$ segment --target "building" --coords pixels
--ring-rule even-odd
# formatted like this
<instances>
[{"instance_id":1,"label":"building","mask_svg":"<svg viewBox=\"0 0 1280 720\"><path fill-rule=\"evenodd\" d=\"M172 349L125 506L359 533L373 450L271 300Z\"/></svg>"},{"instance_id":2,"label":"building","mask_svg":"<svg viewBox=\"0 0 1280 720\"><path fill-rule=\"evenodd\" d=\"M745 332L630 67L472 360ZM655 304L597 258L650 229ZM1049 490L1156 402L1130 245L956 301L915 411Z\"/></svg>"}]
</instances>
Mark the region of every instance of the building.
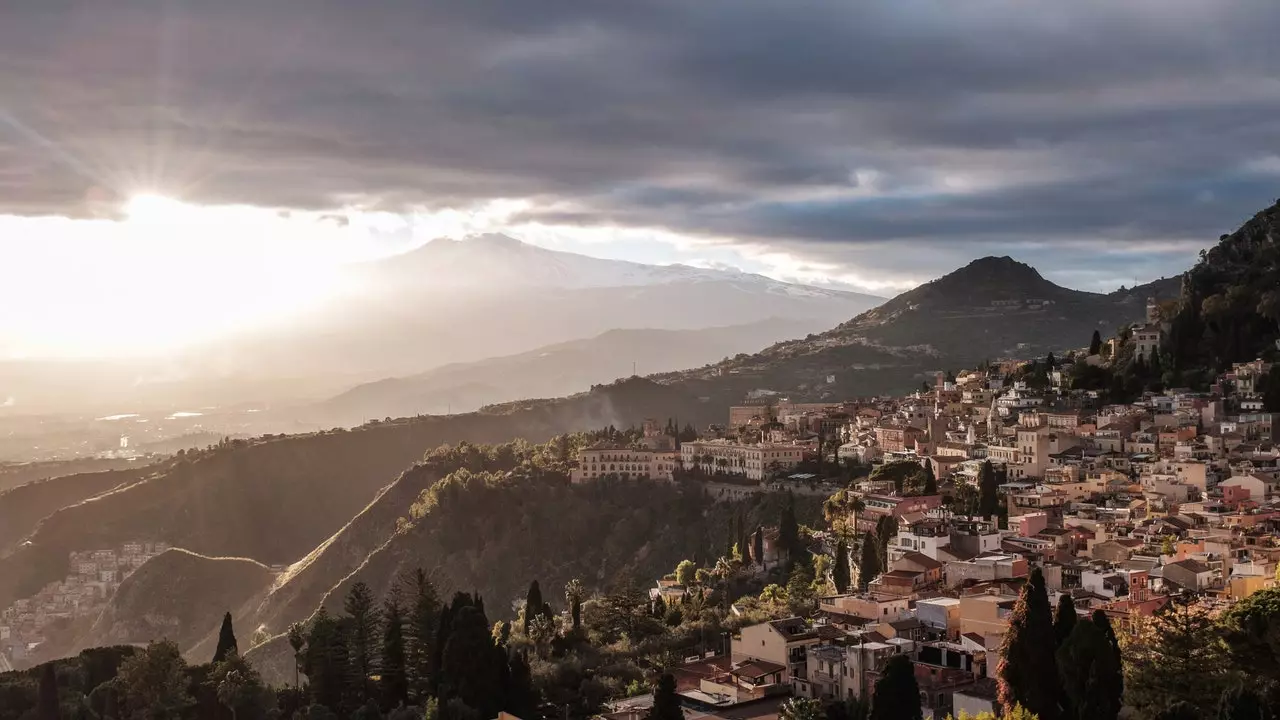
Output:
<instances>
[{"instance_id":1,"label":"building","mask_svg":"<svg viewBox=\"0 0 1280 720\"><path fill-rule=\"evenodd\" d=\"M578 483L614 476L624 479L642 478L660 480L671 480L676 466L676 455L672 452L665 452L649 449L620 448L615 447L597 447L581 450L578 459L578 466L571 471L571 482Z\"/></svg>"},{"instance_id":2,"label":"building","mask_svg":"<svg viewBox=\"0 0 1280 720\"><path fill-rule=\"evenodd\" d=\"M793 617L745 627L731 639L731 661L735 666L754 661L763 661L781 667L778 676L781 683L786 684L794 678L805 679L807 666L807 648L820 643L820 634L801 618Z\"/></svg>"},{"instance_id":3,"label":"building","mask_svg":"<svg viewBox=\"0 0 1280 720\"><path fill-rule=\"evenodd\" d=\"M740 444L719 440L686 442L681 445L680 464L686 470L698 470L708 475L722 474L740 476L750 480L761 481L773 473L792 469L803 460L803 448L795 445L775 444Z\"/></svg>"}]
</instances>

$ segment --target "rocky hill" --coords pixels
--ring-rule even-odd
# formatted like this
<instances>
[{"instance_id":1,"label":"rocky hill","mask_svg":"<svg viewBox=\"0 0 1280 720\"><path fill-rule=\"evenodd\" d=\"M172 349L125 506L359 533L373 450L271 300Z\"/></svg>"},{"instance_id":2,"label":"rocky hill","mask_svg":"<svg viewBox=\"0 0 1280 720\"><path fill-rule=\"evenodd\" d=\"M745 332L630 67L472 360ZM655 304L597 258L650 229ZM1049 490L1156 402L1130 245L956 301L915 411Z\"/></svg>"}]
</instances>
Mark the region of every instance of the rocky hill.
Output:
<instances>
[{"instance_id":1,"label":"rocky hill","mask_svg":"<svg viewBox=\"0 0 1280 720\"><path fill-rule=\"evenodd\" d=\"M706 369L664 375L661 381L685 384L699 394L711 394L736 401L749 389L761 388L814 399L902 391L918 385L925 373L975 364L985 359L1038 356L1084 345L1095 329L1106 335L1121 325L1143 320L1148 297L1164 299L1177 294L1177 279L1166 279L1109 294L1086 293L1058 286L1043 278L1034 268L1007 257L987 257L905 293L826 332L772 346L757 354L735 358Z\"/></svg>"}]
</instances>

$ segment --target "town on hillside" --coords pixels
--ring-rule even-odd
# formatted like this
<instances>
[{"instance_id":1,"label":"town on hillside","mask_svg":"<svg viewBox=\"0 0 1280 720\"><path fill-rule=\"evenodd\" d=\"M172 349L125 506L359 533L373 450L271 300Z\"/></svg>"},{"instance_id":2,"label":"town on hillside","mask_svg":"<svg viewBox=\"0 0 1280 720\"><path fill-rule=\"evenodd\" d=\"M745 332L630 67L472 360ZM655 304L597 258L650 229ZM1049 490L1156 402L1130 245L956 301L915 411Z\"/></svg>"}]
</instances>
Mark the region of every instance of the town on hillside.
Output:
<instances>
[{"instance_id":1,"label":"town on hillside","mask_svg":"<svg viewBox=\"0 0 1280 720\"><path fill-rule=\"evenodd\" d=\"M746 626L706 652L669 669L683 705L713 717L765 717L800 699L868 702L892 658L906 657L913 666L924 717L999 714L997 668L1023 586L1035 575L1062 624L1099 618L1128 634L1171 603L1212 614L1276 584L1280 550L1280 450L1275 442L1276 411L1260 393L1277 368L1261 360L1235 365L1202 393L1180 388L1139 389L1131 403L1103 402L1104 392L1071 387L1072 368L1102 368L1122 352L1137 363L1159 364L1160 310L1152 304L1147 322L1057 359L997 362L953 374L944 371L908 396L852 399L836 403L798 403L761 391L698 439L684 440L647 422L643 440L625 447L600 444L582 451L572 477L577 484L611 476L699 482L713 499L727 501L778 490L824 495L831 531L805 534L805 551L821 561L836 594L820 597L807 613ZM740 558L757 572L787 558L780 527L763 527L741 545ZM697 575L679 571L655 581L651 596L673 604L701 591ZM614 703L610 720L641 718L651 698Z\"/></svg>"}]
</instances>

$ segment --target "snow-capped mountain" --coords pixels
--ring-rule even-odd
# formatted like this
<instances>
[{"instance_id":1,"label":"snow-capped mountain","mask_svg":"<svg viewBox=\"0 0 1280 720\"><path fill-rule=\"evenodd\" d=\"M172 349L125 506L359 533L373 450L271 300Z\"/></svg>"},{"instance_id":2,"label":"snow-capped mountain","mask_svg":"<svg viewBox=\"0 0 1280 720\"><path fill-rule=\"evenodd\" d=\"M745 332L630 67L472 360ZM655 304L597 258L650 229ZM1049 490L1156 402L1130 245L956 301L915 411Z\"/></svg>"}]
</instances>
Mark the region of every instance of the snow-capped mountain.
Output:
<instances>
[{"instance_id":1,"label":"snow-capped mountain","mask_svg":"<svg viewBox=\"0 0 1280 720\"><path fill-rule=\"evenodd\" d=\"M707 282L741 284L741 288L797 297L828 298L866 297L869 302L878 303L882 298L782 282L760 275L734 270L699 268L681 264L652 265L628 261L603 259L545 248L499 234L487 234L460 240L436 239L413 251L380 261L369 268L381 281L420 283L429 282L435 286L458 289L511 288L551 288L558 289L617 288Z\"/></svg>"}]
</instances>

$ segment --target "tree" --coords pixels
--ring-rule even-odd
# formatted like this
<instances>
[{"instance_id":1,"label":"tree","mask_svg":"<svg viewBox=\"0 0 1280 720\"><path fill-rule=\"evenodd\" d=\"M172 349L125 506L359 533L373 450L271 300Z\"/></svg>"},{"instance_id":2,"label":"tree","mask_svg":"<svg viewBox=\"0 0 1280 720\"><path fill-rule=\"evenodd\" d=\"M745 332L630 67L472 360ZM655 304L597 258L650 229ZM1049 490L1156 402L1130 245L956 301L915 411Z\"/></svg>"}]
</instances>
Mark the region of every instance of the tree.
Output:
<instances>
[{"instance_id":1,"label":"tree","mask_svg":"<svg viewBox=\"0 0 1280 720\"><path fill-rule=\"evenodd\" d=\"M824 720L825 712L821 702L815 699L795 697L790 699L783 703L779 710L779 720Z\"/></svg>"},{"instance_id":2,"label":"tree","mask_svg":"<svg viewBox=\"0 0 1280 720\"><path fill-rule=\"evenodd\" d=\"M166 640L150 643L145 649L129 658L119 668L118 683L127 717L131 720L176 720L194 703L189 691L185 672L187 667L176 644Z\"/></svg>"},{"instance_id":3,"label":"tree","mask_svg":"<svg viewBox=\"0 0 1280 720\"><path fill-rule=\"evenodd\" d=\"M340 708L348 683L348 652L343 625L339 620L328 614L327 610L322 606L313 618L307 633L305 650L303 656L303 671L308 677L313 702L335 711Z\"/></svg>"},{"instance_id":4,"label":"tree","mask_svg":"<svg viewBox=\"0 0 1280 720\"><path fill-rule=\"evenodd\" d=\"M1110 655L1107 662L1096 662L1098 677L1094 684L1095 692L1100 695L1099 706L1105 709L1122 707L1124 692L1124 662L1118 638L1105 611L1098 609L1091 616L1092 623L1100 629L1106 639Z\"/></svg>"},{"instance_id":5,"label":"tree","mask_svg":"<svg viewBox=\"0 0 1280 720\"><path fill-rule=\"evenodd\" d=\"M1063 705L1067 709L1066 720L1115 720L1121 708L1120 698L1108 691L1110 678L1122 670L1116 663L1106 632L1092 621L1082 621L1074 625L1069 637L1064 640L1055 655L1063 692Z\"/></svg>"},{"instance_id":6,"label":"tree","mask_svg":"<svg viewBox=\"0 0 1280 720\"><path fill-rule=\"evenodd\" d=\"M419 567L409 578L407 583L410 599L410 604L406 626L406 672L412 700L422 706L432 686L431 674L434 640L441 613L440 599L434 586L424 570Z\"/></svg>"},{"instance_id":7,"label":"tree","mask_svg":"<svg viewBox=\"0 0 1280 720\"><path fill-rule=\"evenodd\" d=\"M1207 608L1190 596L1174 596L1150 618L1134 624L1131 637L1126 646L1129 672L1125 682L1126 704L1134 706L1142 715L1149 716L1180 702L1190 705L1202 716L1212 712L1220 695L1230 684L1228 655L1220 629Z\"/></svg>"},{"instance_id":8,"label":"tree","mask_svg":"<svg viewBox=\"0 0 1280 720\"><path fill-rule=\"evenodd\" d=\"M1055 641L1052 611L1048 598L1042 571L1036 566L1022 590L1013 610L1000 652L1000 659L997 671L999 683L999 701L1004 708L1019 704L1043 720L1054 720L1058 713L1058 683L1053 681L1046 682L1045 678L1054 679L1058 677L1055 654Z\"/></svg>"},{"instance_id":9,"label":"tree","mask_svg":"<svg viewBox=\"0 0 1280 720\"><path fill-rule=\"evenodd\" d=\"M1255 689L1239 684L1226 690L1220 698L1217 708L1216 720L1272 720L1272 715L1263 698Z\"/></svg>"},{"instance_id":10,"label":"tree","mask_svg":"<svg viewBox=\"0 0 1280 720\"><path fill-rule=\"evenodd\" d=\"M859 589L865 590L870 582L881 573L880 559L876 541L874 535L869 532L864 534L861 544L861 556L859 566Z\"/></svg>"},{"instance_id":11,"label":"tree","mask_svg":"<svg viewBox=\"0 0 1280 720\"><path fill-rule=\"evenodd\" d=\"M544 603L538 581L536 579L531 582L526 595L526 600L522 627L523 633L527 636L530 631L530 626L533 618L540 614Z\"/></svg>"},{"instance_id":12,"label":"tree","mask_svg":"<svg viewBox=\"0 0 1280 720\"><path fill-rule=\"evenodd\" d=\"M1088 349L1088 354L1091 356L1100 354L1102 346L1102 340L1099 332L1096 328L1093 332Z\"/></svg>"},{"instance_id":13,"label":"tree","mask_svg":"<svg viewBox=\"0 0 1280 720\"><path fill-rule=\"evenodd\" d=\"M383 616L381 658L381 682L384 708L390 709L409 702L409 688L406 646L404 633L405 625L405 611L399 591L393 591L384 603Z\"/></svg>"},{"instance_id":14,"label":"tree","mask_svg":"<svg viewBox=\"0 0 1280 720\"><path fill-rule=\"evenodd\" d=\"M249 665L241 656L233 652L227 656L225 660L213 665L206 683L213 691L219 703L230 711L233 720L262 720L274 702L274 695L263 682L258 672Z\"/></svg>"},{"instance_id":15,"label":"tree","mask_svg":"<svg viewBox=\"0 0 1280 720\"><path fill-rule=\"evenodd\" d=\"M924 480L922 492L923 495L935 495L938 491L937 482L932 461L926 461L924 465Z\"/></svg>"},{"instance_id":16,"label":"tree","mask_svg":"<svg viewBox=\"0 0 1280 720\"><path fill-rule=\"evenodd\" d=\"M575 578L566 583L565 589L565 601L570 610L573 631L578 631L581 627L581 618L582 604L585 597L585 592L582 584L579 579Z\"/></svg>"},{"instance_id":17,"label":"tree","mask_svg":"<svg viewBox=\"0 0 1280 720\"><path fill-rule=\"evenodd\" d=\"M539 703L539 697L534 685L530 666L523 654L513 652L508 661L509 667L506 687L504 689L504 708L506 712L519 718L528 719L538 717L537 710Z\"/></svg>"},{"instance_id":18,"label":"tree","mask_svg":"<svg viewBox=\"0 0 1280 720\"><path fill-rule=\"evenodd\" d=\"M675 571L675 579L677 583L688 588L696 584L696 576L697 566L692 560L686 559L677 564Z\"/></svg>"},{"instance_id":19,"label":"tree","mask_svg":"<svg viewBox=\"0 0 1280 720\"><path fill-rule=\"evenodd\" d=\"M295 668L295 688L300 687L300 670L302 662L302 655L306 640L304 626L300 623L294 623L289 628L287 636L290 646L293 651Z\"/></svg>"},{"instance_id":20,"label":"tree","mask_svg":"<svg viewBox=\"0 0 1280 720\"><path fill-rule=\"evenodd\" d=\"M1056 647L1060 647L1071 634L1078 621L1078 616L1074 602L1069 592L1064 592L1060 596L1054 622L1054 631L1056 642Z\"/></svg>"},{"instance_id":21,"label":"tree","mask_svg":"<svg viewBox=\"0 0 1280 720\"><path fill-rule=\"evenodd\" d=\"M356 582L349 591L344 603L348 624L347 641L348 647L351 697L359 705L365 705L372 695L370 684L378 668L378 660L375 644L380 629L380 612L375 606L371 590L364 582Z\"/></svg>"},{"instance_id":22,"label":"tree","mask_svg":"<svg viewBox=\"0 0 1280 720\"><path fill-rule=\"evenodd\" d=\"M794 497L789 490L782 510L779 525L779 543L789 560L793 562L802 557L804 549L800 539L798 523L795 516Z\"/></svg>"},{"instance_id":23,"label":"tree","mask_svg":"<svg viewBox=\"0 0 1280 720\"><path fill-rule=\"evenodd\" d=\"M231 613L227 612L224 616L220 630L218 642L212 662L216 664L225 660L228 655L234 653L238 653L237 641L234 633Z\"/></svg>"},{"instance_id":24,"label":"tree","mask_svg":"<svg viewBox=\"0 0 1280 720\"><path fill-rule=\"evenodd\" d=\"M646 720L684 720L684 715L676 689L676 682L674 676L669 673L664 673L659 679L655 686L653 694L653 704L646 716Z\"/></svg>"},{"instance_id":25,"label":"tree","mask_svg":"<svg viewBox=\"0 0 1280 720\"><path fill-rule=\"evenodd\" d=\"M842 594L847 592L851 584L848 545L842 537L837 544L832 573L832 581L837 592Z\"/></svg>"},{"instance_id":26,"label":"tree","mask_svg":"<svg viewBox=\"0 0 1280 720\"><path fill-rule=\"evenodd\" d=\"M1280 587L1273 587L1259 591L1236 603L1223 614L1221 624L1232 663L1241 672L1266 678L1280 678Z\"/></svg>"},{"instance_id":27,"label":"tree","mask_svg":"<svg viewBox=\"0 0 1280 720\"><path fill-rule=\"evenodd\" d=\"M441 636L444 645L441 660L438 698L446 705L456 700L479 713L481 718L495 717L502 706L502 675L506 666L505 653L495 645L491 630L480 599L458 592L450 606L448 630Z\"/></svg>"},{"instance_id":28,"label":"tree","mask_svg":"<svg viewBox=\"0 0 1280 720\"><path fill-rule=\"evenodd\" d=\"M922 720L923 716L918 683L915 677L913 662L905 655L898 654L891 657L886 663L882 673L875 684L870 715L870 720Z\"/></svg>"},{"instance_id":29,"label":"tree","mask_svg":"<svg viewBox=\"0 0 1280 720\"><path fill-rule=\"evenodd\" d=\"M998 514L998 489L999 483L992 464L989 460L985 460L980 467L978 483L979 487L978 500L978 514L986 519Z\"/></svg>"},{"instance_id":30,"label":"tree","mask_svg":"<svg viewBox=\"0 0 1280 720\"><path fill-rule=\"evenodd\" d=\"M55 665L52 661L42 666L39 683L38 700L36 716L36 720L60 720L60 709Z\"/></svg>"}]
</instances>

